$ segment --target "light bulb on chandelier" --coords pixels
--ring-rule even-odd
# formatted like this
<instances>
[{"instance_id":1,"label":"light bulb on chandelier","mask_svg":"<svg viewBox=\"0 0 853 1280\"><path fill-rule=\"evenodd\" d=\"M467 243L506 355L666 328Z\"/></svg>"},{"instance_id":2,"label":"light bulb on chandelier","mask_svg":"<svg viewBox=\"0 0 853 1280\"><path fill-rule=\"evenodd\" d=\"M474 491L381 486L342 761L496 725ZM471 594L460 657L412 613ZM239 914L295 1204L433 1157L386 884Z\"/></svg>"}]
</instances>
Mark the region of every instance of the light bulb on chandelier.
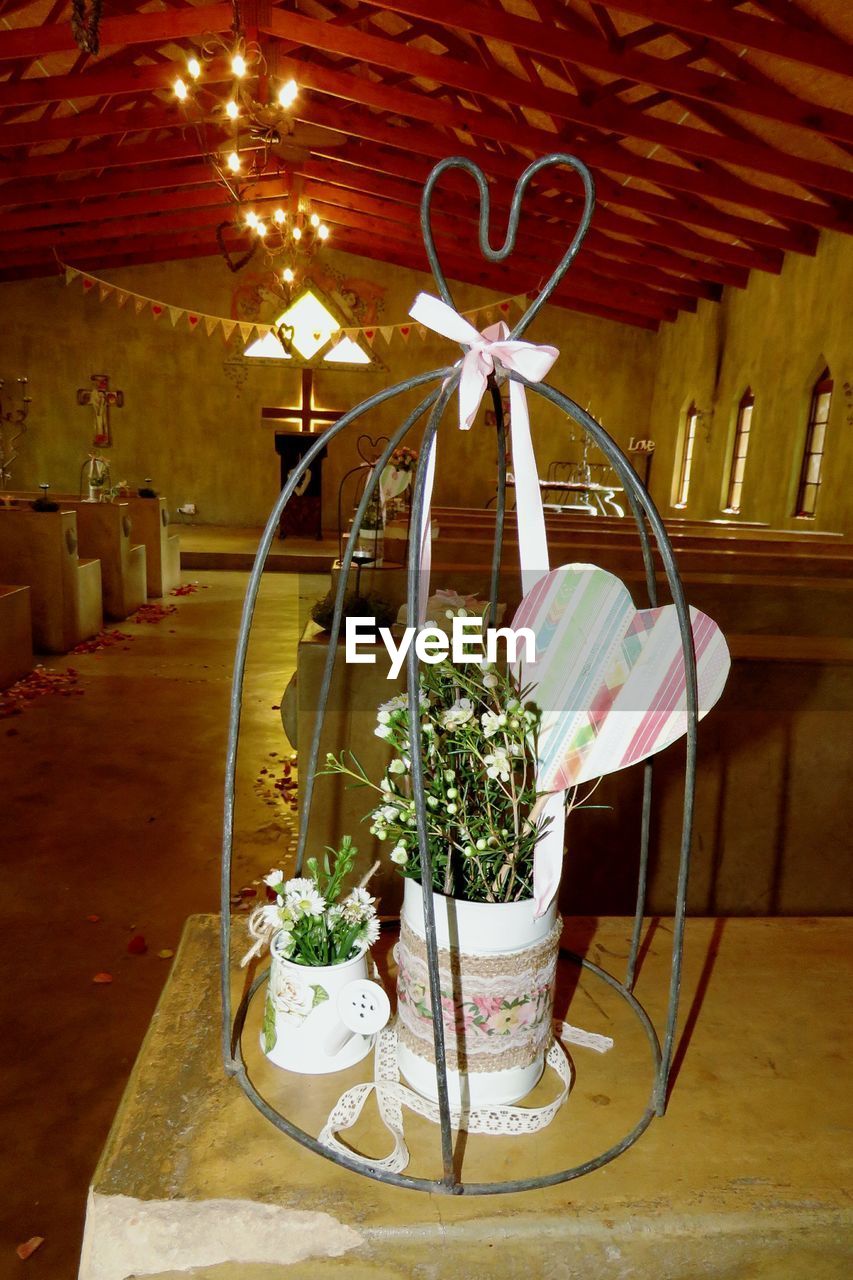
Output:
<instances>
[{"instance_id":1,"label":"light bulb on chandelier","mask_svg":"<svg viewBox=\"0 0 853 1280\"><path fill-rule=\"evenodd\" d=\"M241 161L237 151L232 151L227 158L227 163L230 170L234 173L239 172L241 167Z\"/></svg>"},{"instance_id":2,"label":"light bulb on chandelier","mask_svg":"<svg viewBox=\"0 0 853 1280\"><path fill-rule=\"evenodd\" d=\"M285 284L292 284L295 279L295 273L291 267L287 266L282 270L282 278Z\"/></svg>"},{"instance_id":3,"label":"light bulb on chandelier","mask_svg":"<svg viewBox=\"0 0 853 1280\"><path fill-rule=\"evenodd\" d=\"M187 70L190 76L195 80L199 79L201 72L201 65L198 59L194 56L189 58L187 65Z\"/></svg>"},{"instance_id":4,"label":"light bulb on chandelier","mask_svg":"<svg viewBox=\"0 0 853 1280\"><path fill-rule=\"evenodd\" d=\"M233 120L237 119L239 112L238 104L232 99L227 102L225 106L225 112L228 117Z\"/></svg>"},{"instance_id":5,"label":"light bulb on chandelier","mask_svg":"<svg viewBox=\"0 0 853 1280\"><path fill-rule=\"evenodd\" d=\"M284 224L286 217L284 210L279 207L275 211L273 217L276 224L280 225Z\"/></svg>"},{"instance_id":6,"label":"light bulb on chandelier","mask_svg":"<svg viewBox=\"0 0 853 1280\"><path fill-rule=\"evenodd\" d=\"M188 95L188 89L182 78L177 78L174 84L174 92L179 101L185 101Z\"/></svg>"},{"instance_id":7,"label":"light bulb on chandelier","mask_svg":"<svg viewBox=\"0 0 853 1280\"><path fill-rule=\"evenodd\" d=\"M242 78L245 74L247 69L247 65L242 53L238 52L232 56L231 64L231 68L235 76Z\"/></svg>"},{"instance_id":8,"label":"light bulb on chandelier","mask_svg":"<svg viewBox=\"0 0 853 1280\"><path fill-rule=\"evenodd\" d=\"M298 86L295 80L290 79L281 86L278 93L278 102L284 109L292 106L298 94Z\"/></svg>"},{"instance_id":9,"label":"light bulb on chandelier","mask_svg":"<svg viewBox=\"0 0 853 1280\"><path fill-rule=\"evenodd\" d=\"M302 236L302 229L298 226L294 226L292 230L292 238L297 242L301 240Z\"/></svg>"}]
</instances>

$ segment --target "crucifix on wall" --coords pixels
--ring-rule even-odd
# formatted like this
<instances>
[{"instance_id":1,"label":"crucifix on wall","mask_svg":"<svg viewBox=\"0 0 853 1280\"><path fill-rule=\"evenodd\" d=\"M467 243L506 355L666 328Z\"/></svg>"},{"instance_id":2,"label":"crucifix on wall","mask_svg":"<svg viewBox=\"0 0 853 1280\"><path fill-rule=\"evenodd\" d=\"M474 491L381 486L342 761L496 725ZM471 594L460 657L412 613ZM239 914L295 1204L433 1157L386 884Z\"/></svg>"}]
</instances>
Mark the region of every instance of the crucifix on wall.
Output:
<instances>
[{"instance_id":1,"label":"crucifix on wall","mask_svg":"<svg viewBox=\"0 0 853 1280\"><path fill-rule=\"evenodd\" d=\"M89 378L93 385L90 389L85 388L77 390L77 405L92 407L94 417L94 428L93 445L97 448L111 447L110 407L123 408L124 400L123 391L109 388L109 374L93 374Z\"/></svg>"},{"instance_id":2,"label":"crucifix on wall","mask_svg":"<svg viewBox=\"0 0 853 1280\"><path fill-rule=\"evenodd\" d=\"M282 488L313 443L313 437L343 416L344 411L320 409L314 405L313 368L303 368L301 382L301 404L291 407L263 407L261 411L262 423L276 426L275 447L280 459L281 484ZM324 448L306 473L282 515L278 537L283 538L290 534L304 536L312 534L319 540L322 536L322 464L327 452ZM292 424L292 429L279 429Z\"/></svg>"}]
</instances>

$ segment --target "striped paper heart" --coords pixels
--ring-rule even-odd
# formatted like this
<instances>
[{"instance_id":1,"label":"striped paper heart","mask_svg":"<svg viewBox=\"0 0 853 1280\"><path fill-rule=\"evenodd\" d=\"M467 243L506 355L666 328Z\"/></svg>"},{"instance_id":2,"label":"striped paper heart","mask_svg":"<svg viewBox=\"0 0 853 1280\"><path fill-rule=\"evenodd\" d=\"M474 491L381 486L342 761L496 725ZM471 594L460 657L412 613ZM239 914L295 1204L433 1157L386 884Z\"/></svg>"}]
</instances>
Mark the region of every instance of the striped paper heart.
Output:
<instances>
[{"instance_id":1,"label":"striped paper heart","mask_svg":"<svg viewBox=\"0 0 853 1280\"><path fill-rule=\"evenodd\" d=\"M625 586L618 578L592 565L567 565L551 571L524 597L512 625L532 629L536 637L536 661L523 664L522 682L533 687L531 696L544 711L539 746L539 788L547 792L561 790L627 767L665 748L687 732L684 662L675 606L637 611ZM690 614L697 663L699 716L704 716L721 696L731 662L722 632L710 618L691 607Z\"/></svg>"}]
</instances>

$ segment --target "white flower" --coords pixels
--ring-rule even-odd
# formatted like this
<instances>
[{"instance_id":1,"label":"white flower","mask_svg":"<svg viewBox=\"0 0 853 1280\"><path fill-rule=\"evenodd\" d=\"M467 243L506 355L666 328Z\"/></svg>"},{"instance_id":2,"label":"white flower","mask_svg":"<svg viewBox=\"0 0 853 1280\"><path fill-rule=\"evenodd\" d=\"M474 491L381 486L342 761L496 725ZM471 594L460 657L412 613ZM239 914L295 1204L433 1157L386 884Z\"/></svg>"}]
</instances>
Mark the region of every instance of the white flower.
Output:
<instances>
[{"instance_id":1,"label":"white flower","mask_svg":"<svg viewBox=\"0 0 853 1280\"><path fill-rule=\"evenodd\" d=\"M494 672L488 671L483 678L483 686L490 689L496 688L499 682L497 676Z\"/></svg>"},{"instance_id":2,"label":"white flower","mask_svg":"<svg viewBox=\"0 0 853 1280\"><path fill-rule=\"evenodd\" d=\"M485 737L490 738L499 731L505 721L505 716L491 711L485 711L481 717L481 722Z\"/></svg>"},{"instance_id":3,"label":"white flower","mask_svg":"<svg viewBox=\"0 0 853 1280\"><path fill-rule=\"evenodd\" d=\"M364 888L354 888L341 905L341 913L344 920L351 924L368 920L375 915L374 901Z\"/></svg>"},{"instance_id":4,"label":"white flower","mask_svg":"<svg viewBox=\"0 0 853 1280\"><path fill-rule=\"evenodd\" d=\"M378 709L377 719L381 723L388 723L395 713L406 709L408 704L407 699L407 695L404 693L395 696L386 702L381 704Z\"/></svg>"},{"instance_id":5,"label":"white flower","mask_svg":"<svg viewBox=\"0 0 853 1280\"><path fill-rule=\"evenodd\" d=\"M287 906L294 915L295 920L305 916L320 917L325 910L326 904L324 899L317 890L313 881L302 881L301 885L308 885L294 890L292 886L295 882L290 882L286 889L285 901Z\"/></svg>"},{"instance_id":6,"label":"white flower","mask_svg":"<svg viewBox=\"0 0 853 1280\"><path fill-rule=\"evenodd\" d=\"M281 885L285 878L283 871L275 869L270 871L267 875L263 877L263 882L271 888L276 889Z\"/></svg>"},{"instance_id":7,"label":"white flower","mask_svg":"<svg viewBox=\"0 0 853 1280\"><path fill-rule=\"evenodd\" d=\"M393 729L387 724L380 723L374 731L375 735L383 739L387 740L393 737Z\"/></svg>"},{"instance_id":8,"label":"white flower","mask_svg":"<svg viewBox=\"0 0 853 1280\"><path fill-rule=\"evenodd\" d=\"M408 860L408 853L404 845L397 845L392 851L390 855L391 861L400 866L405 865Z\"/></svg>"},{"instance_id":9,"label":"white flower","mask_svg":"<svg viewBox=\"0 0 853 1280\"><path fill-rule=\"evenodd\" d=\"M407 772L407 767L405 763L402 759L395 759L389 764L388 769L389 773L398 774L403 774Z\"/></svg>"},{"instance_id":10,"label":"white flower","mask_svg":"<svg viewBox=\"0 0 853 1280\"><path fill-rule=\"evenodd\" d=\"M399 815L399 811L396 805L384 805L379 811L374 811L377 817L381 814L385 822L388 823L396 821Z\"/></svg>"},{"instance_id":11,"label":"white flower","mask_svg":"<svg viewBox=\"0 0 853 1280\"><path fill-rule=\"evenodd\" d=\"M473 702L468 698L460 698L449 708L440 713L440 719L442 726L447 729L456 729L462 727L472 719L474 714Z\"/></svg>"},{"instance_id":12,"label":"white flower","mask_svg":"<svg viewBox=\"0 0 853 1280\"><path fill-rule=\"evenodd\" d=\"M499 747L495 747L494 752L484 756L484 761L487 767L487 775L491 778L495 779L499 778L504 781L509 781L511 765L506 749Z\"/></svg>"},{"instance_id":13,"label":"white flower","mask_svg":"<svg viewBox=\"0 0 853 1280\"><path fill-rule=\"evenodd\" d=\"M366 920L365 928L362 937L363 941L369 946L373 945L379 938L381 926L379 921L375 915Z\"/></svg>"}]
</instances>

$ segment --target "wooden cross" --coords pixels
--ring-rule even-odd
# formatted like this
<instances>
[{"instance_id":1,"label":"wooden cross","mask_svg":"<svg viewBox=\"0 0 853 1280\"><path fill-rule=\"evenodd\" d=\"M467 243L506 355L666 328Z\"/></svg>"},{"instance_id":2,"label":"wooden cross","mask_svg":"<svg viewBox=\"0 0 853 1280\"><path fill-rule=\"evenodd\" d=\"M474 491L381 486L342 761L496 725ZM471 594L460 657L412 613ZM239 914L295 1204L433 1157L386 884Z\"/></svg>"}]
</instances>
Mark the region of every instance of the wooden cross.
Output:
<instances>
[{"instance_id":1,"label":"wooden cross","mask_svg":"<svg viewBox=\"0 0 853 1280\"><path fill-rule=\"evenodd\" d=\"M90 389L78 389L76 396L78 405L92 407L95 420L95 433L92 441L95 448L109 447L112 445L109 413L110 405L120 409L124 405L123 391L109 389L109 374L94 374L89 377L93 385Z\"/></svg>"},{"instance_id":2,"label":"wooden cross","mask_svg":"<svg viewBox=\"0 0 853 1280\"><path fill-rule=\"evenodd\" d=\"M315 424L330 424L340 419L345 411L326 410L315 407L313 401L313 368L302 368L302 386L301 405L294 407L262 407L261 412L262 420L272 420L277 423L294 422L299 424L298 432L306 434L316 434Z\"/></svg>"}]
</instances>

